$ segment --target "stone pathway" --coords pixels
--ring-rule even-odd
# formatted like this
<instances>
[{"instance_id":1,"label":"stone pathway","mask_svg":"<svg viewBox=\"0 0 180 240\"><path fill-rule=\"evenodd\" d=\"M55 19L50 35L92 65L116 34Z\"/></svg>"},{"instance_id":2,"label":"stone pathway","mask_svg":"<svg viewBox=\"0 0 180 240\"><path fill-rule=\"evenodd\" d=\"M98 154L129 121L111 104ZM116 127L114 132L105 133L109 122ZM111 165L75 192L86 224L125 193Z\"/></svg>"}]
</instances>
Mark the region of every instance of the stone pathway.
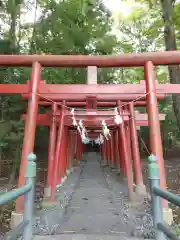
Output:
<instances>
[{"instance_id":1,"label":"stone pathway","mask_svg":"<svg viewBox=\"0 0 180 240\"><path fill-rule=\"evenodd\" d=\"M127 201L127 191L126 182L121 182L115 179L113 175L114 173L108 168L104 169L100 164L100 157L95 153L88 153L85 162L79 169L79 174L71 174L65 185L61 189L61 197L68 194L68 200L64 206L60 207L61 204L52 209L48 209L41 214L40 225L35 227L35 234L42 235L52 235L48 237L44 236L44 237L39 236L34 239L78 239L82 240L95 239L118 239L117 237L123 240L127 240L127 237L135 237L139 238L144 236L144 231L147 231L147 234L151 233L152 227L151 217L146 204L143 204L135 208L129 208ZM55 234L60 234L60 236L51 236ZM45 225L45 220L49 222ZM41 230L46 225L45 230ZM52 228L56 230L51 231Z\"/></svg>"},{"instance_id":2,"label":"stone pathway","mask_svg":"<svg viewBox=\"0 0 180 240\"><path fill-rule=\"evenodd\" d=\"M75 192L72 197L72 199L65 215L64 221L57 233L66 233L70 232L78 234L82 233L91 234L111 234L113 233L124 236L130 232L130 226L125 223L123 213L120 209L123 209L123 199L119 196L115 196L109 187L104 175L101 167L98 161L98 157L96 153L89 153L87 157L87 161L85 165L84 164L84 169L80 177L80 180Z\"/></svg>"}]
</instances>

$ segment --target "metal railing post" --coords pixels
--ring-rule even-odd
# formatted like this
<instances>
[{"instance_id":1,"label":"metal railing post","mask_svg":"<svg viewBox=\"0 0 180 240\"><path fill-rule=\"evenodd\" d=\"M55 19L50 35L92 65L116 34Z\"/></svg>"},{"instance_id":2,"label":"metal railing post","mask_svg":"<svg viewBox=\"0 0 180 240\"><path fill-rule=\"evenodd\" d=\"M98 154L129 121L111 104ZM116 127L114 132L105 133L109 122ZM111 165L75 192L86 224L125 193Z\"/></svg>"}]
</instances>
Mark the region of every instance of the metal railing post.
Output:
<instances>
[{"instance_id":1,"label":"metal railing post","mask_svg":"<svg viewBox=\"0 0 180 240\"><path fill-rule=\"evenodd\" d=\"M153 188L155 187L160 188L160 175L159 168L157 162L156 156L152 155L150 155L148 159L149 162L148 167L149 176L150 188L152 199L151 198L152 210L153 220L153 224L155 231L156 236L156 240L165 240L166 238L163 232L158 229L157 224L162 222L163 220L163 214L162 201L160 197L153 194Z\"/></svg>"},{"instance_id":2,"label":"metal railing post","mask_svg":"<svg viewBox=\"0 0 180 240\"><path fill-rule=\"evenodd\" d=\"M25 227L23 235L23 239L26 240L31 240L33 236L33 220L34 204L35 188L36 170L36 165L35 160L36 162L36 156L34 153L30 153L28 156L28 161L25 173L25 184L31 184L32 186L31 191L27 192L24 197L24 221L29 221L28 225Z\"/></svg>"}]
</instances>

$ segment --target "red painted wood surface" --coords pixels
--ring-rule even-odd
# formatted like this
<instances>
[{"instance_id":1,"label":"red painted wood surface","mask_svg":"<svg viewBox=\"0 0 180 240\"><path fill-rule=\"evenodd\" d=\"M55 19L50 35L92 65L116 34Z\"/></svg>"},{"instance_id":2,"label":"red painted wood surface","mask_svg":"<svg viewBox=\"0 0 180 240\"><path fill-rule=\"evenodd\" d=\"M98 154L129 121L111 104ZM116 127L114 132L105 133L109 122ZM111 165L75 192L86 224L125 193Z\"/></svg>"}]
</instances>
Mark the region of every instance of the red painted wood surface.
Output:
<instances>
[{"instance_id":1,"label":"red painted wood surface","mask_svg":"<svg viewBox=\"0 0 180 240\"><path fill-rule=\"evenodd\" d=\"M31 67L34 62L38 61L42 66L53 67L85 67L89 66L106 67L130 67L143 66L148 61L152 61L156 65L163 65L180 64L180 51L166 51L162 52L157 52L132 53L119 54L115 56L111 55L98 56L80 55L22 55L0 55L0 66L22 66L20 67L26 66Z\"/></svg>"},{"instance_id":2,"label":"red painted wood surface","mask_svg":"<svg viewBox=\"0 0 180 240\"><path fill-rule=\"evenodd\" d=\"M77 103L78 99L85 98L89 96L93 96L101 99L105 99L105 97L112 100L119 97L126 99L131 99L136 97L143 96L146 92L146 87L143 81L141 84L93 84L89 85L83 84L48 84L42 80L39 86L38 93L43 96L49 98L56 99L71 98L70 95L75 94L76 99L74 99ZM0 84L0 94L23 94L23 97L26 99L30 93L30 84L28 81L27 84ZM160 98L164 94L176 94L180 93L180 88L179 84L156 84L156 91ZM115 97L111 97L111 95L115 95Z\"/></svg>"}]
</instances>

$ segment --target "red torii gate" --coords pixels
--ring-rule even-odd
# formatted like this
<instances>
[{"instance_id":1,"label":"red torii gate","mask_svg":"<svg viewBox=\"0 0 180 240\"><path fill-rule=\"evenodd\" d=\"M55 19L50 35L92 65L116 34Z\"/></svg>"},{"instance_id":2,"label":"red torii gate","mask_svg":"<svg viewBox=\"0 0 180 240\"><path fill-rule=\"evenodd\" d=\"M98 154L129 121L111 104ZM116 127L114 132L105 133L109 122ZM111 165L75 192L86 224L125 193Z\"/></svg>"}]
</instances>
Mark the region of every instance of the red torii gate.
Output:
<instances>
[{"instance_id":1,"label":"red torii gate","mask_svg":"<svg viewBox=\"0 0 180 240\"><path fill-rule=\"evenodd\" d=\"M120 159L118 145L119 139L117 130L119 128L114 129L114 119L111 117L114 116L114 111L103 112L99 111L95 112L79 112L75 114L77 122L84 117L83 121L83 125L88 128L88 135L91 139L95 139L100 134L102 130L98 130L101 126L102 119L106 121L106 125L111 129L111 136L110 146L108 146L108 141L106 144L108 148L112 148L113 143L111 141L114 141L114 150L105 150L102 146L101 151L102 159L105 160L105 155L108 161L110 162L106 161L114 167L118 167L126 175L126 169L124 164L123 155ZM51 131L50 132L49 152L48 165L48 171L47 180L48 186L46 189L46 197L49 197L50 191L48 191L52 189L52 182L54 173L53 166L54 157L55 149L55 139L57 129L54 127L60 124L60 111L57 111L53 114L50 112L43 114L39 114L36 119L38 124L42 126L50 126ZM147 114L135 112L135 117L133 121L135 120L136 126L148 126L148 118ZM141 167L135 163L134 169L141 168L135 172L136 184L138 187L138 184L142 183L142 176ZM68 113L64 115L64 127L68 126L69 128L73 126L72 118L72 114ZM132 146L132 153L134 154L133 158L137 158L137 162L140 162L139 150L138 146ZM122 117L123 115L123 120L127 125L130 118L130 114L128 111L124 111ZM63 168L67 169L70 165L69 160L69 156L63 156L61 153L61 160L66 157L66 162ZM133 181L128 184L132 187L128 190L132 201L133 195ZM75 156L76 155L76 159L81 159L82 152L76 154L75 149L75 147L71 155ZM141 189L135 192L145 195L145 189L143 190L141 185ZM165 114L159 114L159 120L165 120ZM69 150L70 141L64 143ZM21 119L26 120L26 116L27 115L23 114ZM88 120L89 116L93 117L93 120ZM129 133L127 132L125 137L129 138ZM128 151L131 151L131 147L128 145ZM60 176L59 184L63 176ZM70 135L74 134L71 130ZM129 129L133 130L131 125ZM79 152L82 148L76 150ZM73 141L72 145L76 144ZM55 121L51 120L55 118ZM93 126L93 132L91 129ZM134 135L132 140L134 141ZM137 135L135 137L137 140ZM131 139L128 140L131 141ZM131 168L128 169L131 170Z\"/></svg>"},{"instance_id":2,"label":"red torii gate","mask_svg":"<svg viewBox=\"0 0 180 240\"><path fill-rule=\"evenodd\" d=\"M0 93L15 94L22 94L23 98L28 100L28 105L27 118L26 122L20 172L19 185L24 185L24 170L27 161L26 159L28 154L33 151L34 145L36 122L38 115L38 104L42 101L47 98L53 101L63 101L63 105L72 101L76 105L82 105L78 102L85 102L88 96L97 98L97 106L106 105L121 107L122 101L128 101L136 100L137 97L142 97L144 107L145 99L147 103L151 153L158 157L161 177L161 187L166 189L166 184L164 166L163 155L160 131L159 116L157 104L157 98L163 99L165 94L180 93L180 88L178 84L156 84L156 81L154 65L161 65L180 64L180 51L170 51L168 52L157 52L134 54L122 54L118 56L60 56L30 55L26 56L4 55L0 55L0 66L17 66L21 67L26 66L32 67L32 71L30 80L28 84L12 84L10 85L0 84ZM42 67L86 67L90 66L105 67L144 67L145 73L145 84L136 85L132 84L127 86L119 85L62 85L55 85L45 84L41 79L41 73ZM126 173L130 184L132 180L131 172L127 171L130 163L128 153L128 142L125 136L128 136L129 132L124 128L124 121L119 127L119 134L122 153L126 169ZM54 170L61 169L61 163L58 168L58 161L62 144L64 120L63 116L65 111L65 107L62 107L61 114L61 119L59 128ZM131 127L131 134L134 138L135 129L134 112L134 106L131 102L129 109L132 119L129 124ZM108 146L107 140L103 146L103 154L109 155L109 148L113 146L112 141ZM17 201L16 210L21 211L23 206L22 197ZM52 111L56 112L57 108L57 104L52 104ZM52 191L54 191L56 182L53 182ZM117 130L114 139L118 139ZM136 167L139 164L135 156ZM139 166L134 171L139 171ZM134 141L134 145L137 145L137 141ZM57 179L57 173L55 173L55 179ZM120 107L118 112L122 113ZM147 95L143 98L145 92ZM53 129L50 134L53 135ZM135 151L138 151L135 146ZM113 102L111 104L106 102ZM132 187L128 184L130 188Z\"/></svg>"}]
</instances>

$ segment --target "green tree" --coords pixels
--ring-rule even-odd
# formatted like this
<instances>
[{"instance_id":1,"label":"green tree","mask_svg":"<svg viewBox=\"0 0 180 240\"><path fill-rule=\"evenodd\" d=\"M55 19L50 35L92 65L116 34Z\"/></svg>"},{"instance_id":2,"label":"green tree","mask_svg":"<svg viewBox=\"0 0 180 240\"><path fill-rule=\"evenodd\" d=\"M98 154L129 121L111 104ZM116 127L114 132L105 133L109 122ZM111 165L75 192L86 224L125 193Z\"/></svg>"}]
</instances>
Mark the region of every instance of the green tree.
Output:
<instances>
[{"instance_id":1,"label":"green tree","mask_svg":"<svg viewBox=\"0 0 180 240\"><path fill-rule=\"evenodd\" d=\"M174 6L175 2L174 0L161 0L162 9L163 15L162 15L164 22L164 35L166 50L168 51L177 50L177 47L175 29L173 19L173 15L175 4ZM173 84L180 84L180 69L179 65L168 66L169 70L170 83L171 82ZM174 110L177 120L177 123L180 131L180 96L178 95L173 95L172 98L173 98L173 102Z\"/></svg>"}]
</instances>

